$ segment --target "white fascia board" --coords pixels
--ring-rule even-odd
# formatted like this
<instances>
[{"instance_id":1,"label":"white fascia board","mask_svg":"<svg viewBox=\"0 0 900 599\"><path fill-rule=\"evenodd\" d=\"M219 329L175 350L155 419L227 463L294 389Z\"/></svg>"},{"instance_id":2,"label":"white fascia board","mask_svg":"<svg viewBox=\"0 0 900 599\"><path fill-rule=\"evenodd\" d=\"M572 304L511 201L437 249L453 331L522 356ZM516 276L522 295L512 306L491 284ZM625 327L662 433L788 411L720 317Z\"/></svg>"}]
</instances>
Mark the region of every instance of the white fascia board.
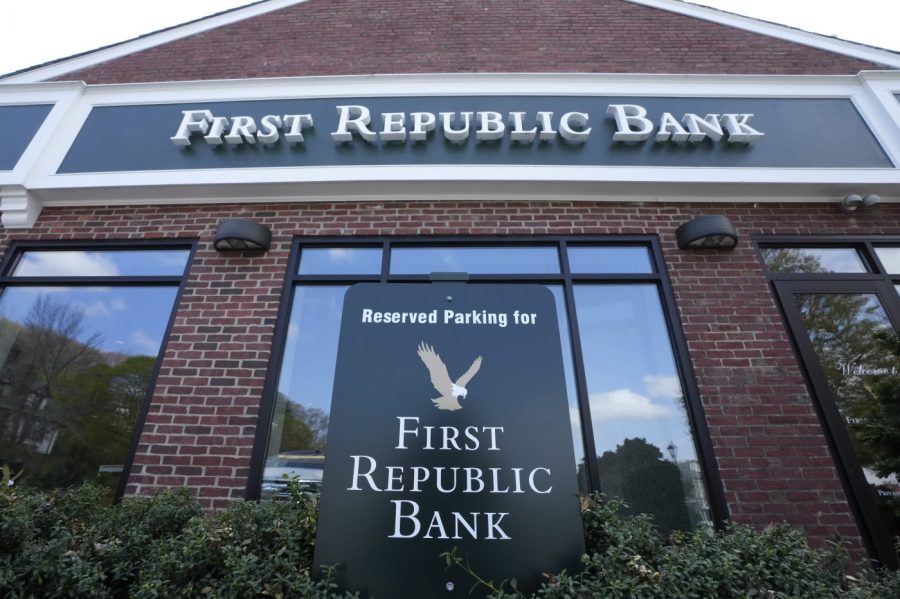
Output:
<instances>
[{"instance_id":1,"label":"white fascia board","mask_svg":"<svg viewBox=\"0 0 900 599\"><path fill-rule=\"evenodd\" d=\"M862 93L862 84L858 76L790 75L744 76L723 75L673 76L664 75L492 74L433 74L429 75L381 75L284 78L98 85L84 85L80 100L71 108L65 121L59 125L31 170L25 185L30 189L42 188L51 180L59 180L63 175L54 175L93 107L107 106L198 102L198 106L212 102L278 99L485 95L545 95L598 97L623 96L790 98L851 98ZM900 73L888 72L892 80L900 87ZM154 171L163 182L174 173ZM9 90L19 86L0 86L0 99ZM116 174L104 174L103 178L115 179ZM899 148L895 162L900 163Z\"/></svg>"},{"instance_id":2,"label":"white fascia board","mask_svg":"<svg viewBox=\"0 0 900 599\"><path fill-rule=\"evenodd\" d=\"M61 83L26 85L16 86L10 89L2 88L0 95L0 106L14 106L52 104L52 108L20 157L12 171L0 171L0 185L21 185L40 157L51 143L57 130L67 119L70 112L77 102L85 87L82 82L59 82Z\"/></svg>"},{"instance_id":3,"label":"white fascia board","mask_svg":"<svg viewBox=\"0 0 900 599\"><path fill-rule=\"evenodd\" d=\"M667 11L715 23L726 26L776 38L855 58L872 62L894 68L900 68L900 54L894 52L777 24L677 0L625 0L631 3Z\"/></svg>"},{"instance_id":4,"label":"white fascia board","mask_svg":"<svg viewBox=\"0 0 900 599\"><path fill-rule=\"evenodd\" d=\"M849 194L879 194L884 202L900 202L900 181L891 185L866 183L856 179L838 182L814 181L805 184L764 181L748 176L742 180L717 183L699 183L694 180L682 183L645 181L610 181L601 183L578 181L463 181L431 180L418 182L404 181L350 181L320 183L258 184L156 187L53 189L31 192L43 207L155 205L225 204L239 202L243 204L338 201L390 203L400 201L515 201L658 202L760 203L792 203L805 202L837 204Z\"/></svg>"},{"instance_id":5,"label":"white fascia board","mask_svg":"<svg viewBox=\"0 0 900 599\"><path fill-rule=\"evenodd\" d=\"M170 28L116 44L57 61L45 66L37 66L26 71L4 77L0 76L0 85L11 83L25 83L45 81L79 70L191 36L304 2L309 0L267 0Z\"/></svg>"},{"instance_id":6,"label":"white fascia board","mask_svg":"<svg viewBox=\"0 0 900 599\"><path fill-rule=\"evenodd\" d=\"M880 106L888 116L887 119L897 124L898 133L893 140L900 145L900 77L888 77L886 72L862 72L859 76L867 91L877 99Z\"/></svg>"},{"instance_id":7,"label":"white fascia board","mask_svg":"<svg viewBox=\"0 0 900 599\"><path fill-rule=\"evenodd\" d=\"M82 86L24 180L14 180L47 205L167 204L201 202L373 199L371 194L398 197L463 199L476 197L552 199L667 200L741 201L820 201L827 198L838 199L850 193L878 193L887 201L900 201L900 169L746 169L657 167L449 166L382 166L266 168L66 174L54 175L93 106L278 99L472 95L542 95L619 96L806 98L851 98L896 164L900 164L900 112L892 91L900 88L900 71L841 76L740 76L706 75L683 77L660 75L493 74L349 76ZM33 94L62 84L0 86L0 103L16 90Z\"/></svg>"},{"instance_id":8,"label":"white fascia board","mask_svg":"<svg viewBox=\"0 0 900 599\"><path fill-rule=\"evenodd\" d=\"M93 105L115 105L279 99L432 96L538 95L543 96L616 96L821 98L826 97L849 97L859 89L860 81L857 75L696 75L677 76L652 74L595 74L589 75L568 73L524 74L507 73L493 74L411 74L275 78L91 85L85 89L85 99ZM900 72L886 71L885 75L900 83Z\"/></svg>"},{"instance_id":9,"label":"white fascia board","mask_svg":"<svg viewBox=\"0 0 900 599\"><path fill-rule=\"evenodd\" d=\"M900 92L900 78L885 78L874 72L860 72L859 77L861 85L859 92L852 97L855 107L866 123L868 127L895 166L900 167L900 101L897 96Z\"/></svg>"},{"instance_id":10,"label":"white fascia board","mask_svg":"<svg viewBox=\"0 0 900 599\"><path fill-rule=\"evenodd\" d=\"M218 183L231 185L244 184L327 182L353 181L360 182L397 181L425 182L432 181L469 181L473 182L504 181L648 182L661 183L796 183L801 184L814 182L831 183L854 182L876 184L900 185L900 169L884 168L782 168L622 166L544 165L422 164L418 165L368 165L168 170L59 174L43 179L41 189L88 187L96 189L104 187L149 187L214 185Z\"/></svg>"},{"instance_id":11,"label":"white fascia board","mask_svg":"<svg viewBox=\"0 0 900 599\"><path fill-rule=\"evenodd\" d=\"M755 201L783 201L787 198L805 201L827 198L840 199L850 193L877 193L886 201L900 201L900 169L782 169L691 167L599 167L528 165L407 165L399 166L306 167L245 169L221 169L57 175L45 178L30 189L49 206L124 203L154 204L189 203L193 201L252 202L322 199L336 200L369 198L368 187L405 190L408 195L431 199L443 189L457 199L487 196L508 199L527 196L533 199L556 199L560 196L583 195L583 199L633 199L637 196L665 201L678 198L729 201L748 194ZM765 189L776 195L756 194L753 189Z\"/></svg>"}]
</instances>

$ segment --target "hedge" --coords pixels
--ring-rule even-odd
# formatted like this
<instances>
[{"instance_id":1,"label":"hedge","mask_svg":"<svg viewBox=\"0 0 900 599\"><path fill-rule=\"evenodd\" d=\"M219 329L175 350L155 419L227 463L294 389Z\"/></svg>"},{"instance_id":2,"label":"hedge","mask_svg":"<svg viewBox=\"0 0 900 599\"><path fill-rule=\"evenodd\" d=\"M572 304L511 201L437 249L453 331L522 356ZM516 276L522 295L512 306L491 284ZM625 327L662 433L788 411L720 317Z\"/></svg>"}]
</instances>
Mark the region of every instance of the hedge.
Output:
<instances>
[{"instance_id":1,"label":"hedge","mask_svg":"<svg viewBox=\"0 0 900 599\"><path fill-rule=\"evenodd\" d=\"M331 570L314 579L310 572L316 527L316 502L296 492L289 501L238 502L218 514L205 514L185 489L125 500L114 506L104 505L105 488L88 485L56 492L42 492L18 486L0 491L0 588L4 597L21 598L193 597L346 598L358 596L336 588ZM621 503L593 497L582 499L588 553L583 558L583 572L552 574L532 597L549 598L577 597L646 598L698 597L718 598L842 597L883 599L900 596L900 574L889 571L875 572L865 567L848 569L846 553L838 542L829 550L809 549L802 535L784 524L759 532L737 524L720 533L700 532L661 539L649 518L624 516ZM526 597L515 589L515 581L482 581L470 570L476 594L499 598ZM453 550L441 556L450 568L469 569Z\"/></svg>"}]
</instances>

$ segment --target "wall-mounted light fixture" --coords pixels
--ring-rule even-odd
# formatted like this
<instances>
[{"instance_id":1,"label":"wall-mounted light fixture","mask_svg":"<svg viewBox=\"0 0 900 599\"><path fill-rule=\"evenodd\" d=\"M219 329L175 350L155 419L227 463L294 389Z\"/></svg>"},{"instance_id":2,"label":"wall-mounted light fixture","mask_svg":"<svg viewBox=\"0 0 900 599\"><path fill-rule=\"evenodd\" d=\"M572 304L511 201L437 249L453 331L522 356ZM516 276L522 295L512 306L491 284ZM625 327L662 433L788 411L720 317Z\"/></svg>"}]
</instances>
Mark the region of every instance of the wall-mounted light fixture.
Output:
<instances>
[{"instance_id":1,"label":"wall-mounted light fixture","mask_svg":"<svg viewBox=\"0 0 900 599\"><path fill-rule=\"evenodd\" d=\"M683 224L675 231L679 249L732 249L736 246L738 239L735 229L727 217L720 215L712 215L710 216L701 216Z\"/></svg>"},{"instance_id":2,"label":"wall-mounted light fixture","mask_svg":"<svg viewBox=\"0 0 900 599\"><path fill-rule=\"evenodd\" d=\"M850 194L843 199L840 203L840 210L844 213L850 213L855 211L860 208L865 209L873 206L879 203L881 199L877 194L869 194L863 197L857 194Z\"/></svg>"},{"instance_id":3,"label":"wall-mounted light fixture","mask_svg":"<svg viewBox=\"0 0 900 599\"><path fill-rule=\"evenodd\" d=\"M261 224L241 219L225 219L220 222L214 241L214 248L220 252L251 251L264 252L269 249L271 242L271 231Z\"/></svg>"}]
</instances>

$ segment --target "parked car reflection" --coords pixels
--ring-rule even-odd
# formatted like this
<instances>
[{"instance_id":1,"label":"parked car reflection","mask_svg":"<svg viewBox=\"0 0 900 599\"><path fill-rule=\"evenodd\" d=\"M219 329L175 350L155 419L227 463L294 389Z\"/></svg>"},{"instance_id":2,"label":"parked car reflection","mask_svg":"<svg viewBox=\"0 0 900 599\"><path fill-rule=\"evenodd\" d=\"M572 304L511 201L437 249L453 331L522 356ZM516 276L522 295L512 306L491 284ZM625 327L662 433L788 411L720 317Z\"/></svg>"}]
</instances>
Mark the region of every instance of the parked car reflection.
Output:
<instances>
[{"instance_id":1,"label":"parked car reflection","mask_svg":"<svg viewBox=\"0 0 900 599\"><path fill-rule=\"evenodd\" d=\"M261 498L268 499L285 497L289 496L289 486L290 482L296 482L303 493L316 496L320 494L323 476L325 454L321 451L315 450L284 451L267 459L264 470L261 491Z\"/></svg>"}]
</instances>

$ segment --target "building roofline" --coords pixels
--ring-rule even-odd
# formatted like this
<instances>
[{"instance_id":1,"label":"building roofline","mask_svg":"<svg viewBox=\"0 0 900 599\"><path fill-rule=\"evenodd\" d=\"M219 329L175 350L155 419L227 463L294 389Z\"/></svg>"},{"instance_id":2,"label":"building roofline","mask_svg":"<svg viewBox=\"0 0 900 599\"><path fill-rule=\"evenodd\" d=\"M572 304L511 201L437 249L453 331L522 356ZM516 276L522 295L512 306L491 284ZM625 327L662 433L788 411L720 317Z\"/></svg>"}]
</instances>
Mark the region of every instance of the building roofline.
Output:
<instances>
[{"instance_id":1,"label":"building roofline","mask_svg":"<svg viewBox=\"0 0 900 599\"><path fill-rule=\"evenodd\" d=\"M46 81L79 70L191 36L303 2L309 0L260 0L254 3L220 12L184 23L142 35L138 37L23 69L4 75L0 73L0 85L7 83L29 83Z\"/></svg>"},{"instance_id":2,"label":"building roofline","mask_svg":"<svg viewBox=\"0 0 900 599\"><path fill-rule=\"evenodd\" d=\"M755 18L736 14L710 7L694 4L681 0L624 0L631 3L667 11L704 20L722 25L795 43L895 68L900 69L900 53L864 44L849 41Z\"/></svg>"},{"instance_id":3,"label":"building roofline","mask_svg":"<svg viewBox=\"0 0 900 599\"><path fill-rule=\"evenodd\" d=\"M0 84L42 82L102 63L270 12L309 1L305 0L260 0L260 1L150 33L131 39L24 69L0 76ZM671 12L746 31L772 37L842 55L868 61L900 70L900 53L810 32L784 25L769 22L679 0L624 0L630 3Z\"/></svg>"}]
</instances>

